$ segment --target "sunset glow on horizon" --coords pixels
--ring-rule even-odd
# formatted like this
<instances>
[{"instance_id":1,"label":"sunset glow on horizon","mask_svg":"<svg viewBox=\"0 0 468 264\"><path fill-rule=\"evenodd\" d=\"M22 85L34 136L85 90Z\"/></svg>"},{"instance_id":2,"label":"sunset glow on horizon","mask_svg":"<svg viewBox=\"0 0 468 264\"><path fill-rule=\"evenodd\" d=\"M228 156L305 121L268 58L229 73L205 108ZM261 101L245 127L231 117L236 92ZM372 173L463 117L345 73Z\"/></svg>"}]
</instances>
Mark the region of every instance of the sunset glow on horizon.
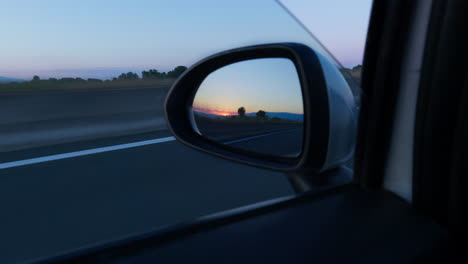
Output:
<instances>
[{"instance_id":1,"label":"sunset glow on horizon","mask_svg":"<svg viewBox=\"0 0 468 264\"><path fill-rule=\"evenodd\" d=\"M267 112L281 112L297 114L303 114L302 92L297 71L293 63L289 59L281 58L264 58L244 61L228 65L217 70L210 74L202 83L196 94L193 104L193 111L221 116L238 115L237 110L241 107L245 108L246 114L251 113L255 113L260 110Z\"/></svg>"},{"instance_id":2,"label":"sunset glow on horizon","mask_svg":"<svg viewBox=\"0 0 468 264\"><path fill-rule=\"evenodd\" d=\"M220 116L234 116L238 115L238 112L236 111L219 110L193 106L192 109L195 112L199 113L210 114ZM246 111L246 114L252 114L257 112L259 111ZM286 112L284 113L299 114L304 114L302 113ZM273 112L262 109L258 109L266 112Z\"/></svg>"},{"instance_id":3,"label":"sunset glow on horizon","mask_svg":"<svg viewBox=\"0 0 468 264\"><path fill-rule=\"evenodd\" d=\"M192 107L192 110L199 113L210 114L220 116L227 116L238 115L238 112L236 111L229 111L210 109L199 107L194 107L196 106Z\"/></svg>"}]
</instances>

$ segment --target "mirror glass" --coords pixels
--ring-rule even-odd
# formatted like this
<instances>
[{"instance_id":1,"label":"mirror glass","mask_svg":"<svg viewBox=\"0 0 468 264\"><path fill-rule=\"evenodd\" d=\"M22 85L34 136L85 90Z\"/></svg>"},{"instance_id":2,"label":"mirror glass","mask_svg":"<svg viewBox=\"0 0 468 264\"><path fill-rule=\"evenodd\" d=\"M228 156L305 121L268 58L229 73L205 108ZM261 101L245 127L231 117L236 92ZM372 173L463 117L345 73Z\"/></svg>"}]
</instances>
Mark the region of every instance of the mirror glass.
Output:
<instances>
[{"instance_id":1,"label":"mirror glass","mask_svg":"<svg viewBox=\"0 0 468 264\"><path fill-rule=\"evenodd\" d=\"M266 58L243 61L225 66L211 73L201 84L194 98L192 106L192 124L196 132L212 141L235 148L268 155L283 157L297 157L301 154L303 137L303 123L304 119L302 95L300 81L295 65L291 60L284 58Z\"/></svg>"}]
</instances>

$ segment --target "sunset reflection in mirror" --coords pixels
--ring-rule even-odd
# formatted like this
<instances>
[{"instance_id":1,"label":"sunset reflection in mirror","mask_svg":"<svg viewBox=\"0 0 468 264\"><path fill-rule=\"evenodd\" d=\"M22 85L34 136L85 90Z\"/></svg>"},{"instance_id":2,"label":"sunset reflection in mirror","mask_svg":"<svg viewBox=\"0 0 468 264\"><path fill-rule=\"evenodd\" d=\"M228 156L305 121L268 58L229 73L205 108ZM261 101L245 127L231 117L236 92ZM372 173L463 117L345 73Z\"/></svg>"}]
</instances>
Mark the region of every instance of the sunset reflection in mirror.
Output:
<instances>
[{"instance_id":1,"label":"sunset reflection in mirror","mask_svg":"<svg viewBox=\"0 0 468 264\"><path fill-rule=\"evenodd\" d=\"M228 65L213 72L202 82L195 96L192 107L195 130L208 139L237 148L255 152L266 153L284 157L297 157L300 153L302 141L304 114L301 87L299 77L295 65L291 60L284 58L266 58L244 61Z\"/></svg>"},{"instance_id":2,"label":"sunset reflection in mirror","mask_svg":"<svg viewBox=\"0 0 468 264\"><path fill-rule=\"evenodd\" d=\"M245 107L247 115L262 110L268 113L280 113L303 114L303 108L301 88L297 72L293 62L285 58L267 58L239 62L224 67L212 73L202 82L193 102L193 111L205 114L220 116L225 116L238 115L238 111L239 107Z\"/></svg>"}]
</instances>

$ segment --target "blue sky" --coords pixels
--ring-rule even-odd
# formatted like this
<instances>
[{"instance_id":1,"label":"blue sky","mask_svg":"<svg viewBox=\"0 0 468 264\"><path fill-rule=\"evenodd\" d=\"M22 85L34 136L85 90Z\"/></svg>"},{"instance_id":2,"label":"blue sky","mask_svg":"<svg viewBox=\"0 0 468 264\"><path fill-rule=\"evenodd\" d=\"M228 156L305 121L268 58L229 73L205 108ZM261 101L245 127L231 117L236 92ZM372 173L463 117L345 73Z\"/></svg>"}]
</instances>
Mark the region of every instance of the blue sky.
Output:
<instances>
[{"instance_id":1,"label":"blue sky","mask_svg":"<svg viewBox=\"0 0 468 264\"><path fill-rule=\"evenodd\" d=\"M311 36L273 0L244 0L228 1L208 0L198 1L180 0L162 1L140 0L98 0L0 0L0 30L2 37L0 44L0 76L11 77L30 78L36 73L43 78L54 77L88 77L109 78L128 70L139 72L151 68L166 71L178 65L188 66L213 53L232 48L255 44L288 41L304 43L322 52L321 48ZM284 0L282 2L298 15L311 30L346 66L352 66L361 62L363 43L365 32L361 17L369 13L370 5L368 0L347 1L329 0L312 1ZM347 3L353 2L352 9Z\"/></svg>"}]
</instances>

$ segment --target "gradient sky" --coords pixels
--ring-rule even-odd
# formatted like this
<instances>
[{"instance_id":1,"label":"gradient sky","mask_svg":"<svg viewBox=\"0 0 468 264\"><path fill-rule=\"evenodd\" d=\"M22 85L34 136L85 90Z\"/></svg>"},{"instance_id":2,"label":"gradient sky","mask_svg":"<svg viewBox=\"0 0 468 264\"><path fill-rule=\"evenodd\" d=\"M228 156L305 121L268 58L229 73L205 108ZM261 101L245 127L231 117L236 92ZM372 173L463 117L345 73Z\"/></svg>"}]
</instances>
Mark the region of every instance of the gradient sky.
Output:
<instances>
[{"instance_id":1,"label":"gradient sky","mask_svg":"<svg viewBox=\"0 0 468 264\"><path fill-rule=\"evenodd\" d=\"M308 29L334 56L344 67L351 67L362 63L363 54L372 4L372 0L280 0Z\"/></svg>"},{"instance_id":2,"label":"gradient sky","mask_svg":"<svg viewBox=\"0 0 468 264\"><path fill-rule=\"evenodd\" d=\"M220 115L237 115L238 108L242 106L245 108L247 113L256 112L260 110L268 112L285 112L303 114L301 87L296 69L294 65L289 59L281 58L268 58L240 62L223 67L212 73L204 80L196 94L193 105L196 111Z\"/></svg>"},{"instance_id":3,"label":"gradient sky","mask_svg":"<svg viewBox=\"0 0 468 264\"><path fill-rule=\"evenodd\" d=\"M273 0L242 0L230 1L208 0L195 1L183 0L160 1L148 0L40 0L0 0L0 30L2 37L0 44L0 76L8 77L31 78L35 73L44 78L53 77L87 77L108 78L129 70L140 72L144 69L155 68L166 72L179 64L188 66L213 53L232 48L255 44L287 41L304 43L321 52L325 53L312 37ZM350 1L346 0L336 1L323 0L311 1L285 0L281 1L299 16L322 41L347 66L352 66L361 62L363 43L365 32L361 21L365 18L355 19L368 13L370 9L369 0ZM342 12L332 12L333 8L346 10ZM347 2L352 2L353 9L348 8ZM331 14L327 16L324 10L328 10Z\"/></svg>"}]
</instances>

